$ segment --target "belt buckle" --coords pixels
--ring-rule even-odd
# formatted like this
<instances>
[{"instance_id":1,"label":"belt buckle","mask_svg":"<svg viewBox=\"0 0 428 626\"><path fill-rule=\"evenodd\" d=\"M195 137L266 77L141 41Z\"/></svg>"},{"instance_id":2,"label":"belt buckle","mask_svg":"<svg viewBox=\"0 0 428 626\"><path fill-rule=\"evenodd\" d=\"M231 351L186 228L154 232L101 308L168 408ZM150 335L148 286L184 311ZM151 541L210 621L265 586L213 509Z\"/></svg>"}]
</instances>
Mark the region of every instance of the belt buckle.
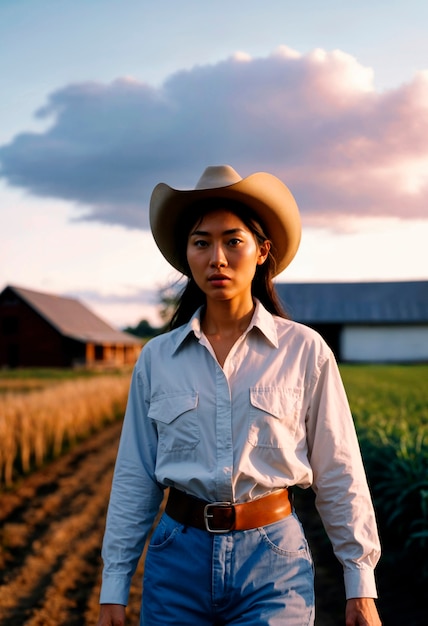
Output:
<instances>
[{"instance_id":1,"label":"belt buckle","mask_svg":"<svg viewBox=\"0 0 428 626\"><path fill-rule=\"evenodd\" d=\"M222 534L230 532L234 523L234 519L232 520L231 525L227 528L218 529L214 529L210 527L210 519L214 517L210 510L212 507L233 508L233 504L231 502L227 502L223 501L224 502L216 502L208 503L204 508L204 521L206 530L211 533L216 534Z\"/></svg>"}]
</instances>

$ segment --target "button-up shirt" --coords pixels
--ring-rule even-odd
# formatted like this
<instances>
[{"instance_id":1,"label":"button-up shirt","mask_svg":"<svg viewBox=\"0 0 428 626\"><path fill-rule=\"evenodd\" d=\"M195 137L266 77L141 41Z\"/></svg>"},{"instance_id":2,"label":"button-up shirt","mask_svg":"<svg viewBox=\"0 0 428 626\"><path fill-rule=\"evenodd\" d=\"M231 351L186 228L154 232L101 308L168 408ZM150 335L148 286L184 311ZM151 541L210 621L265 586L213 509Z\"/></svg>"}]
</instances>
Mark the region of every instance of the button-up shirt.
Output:
<instances>
[{"instance_id":1,"label":"button-up shirt","mask_svg":"<svg viewBox=\"0 0 428 626\"><path fill-rule=\"evenodd\" d=\"M316 505L337 556L343 566L346 597L376 597L374 571L380 552L375 518L351 413L335 359L330 349L315 331L298 323L272 315L257 301L251 324L234 345L221 368L209 341L201 329L201 309L184 326L150 340L143 349L134 369L113 480L103 547L104 568L101 602L126 604L132 576L163 497L165 487L171 486L208 501L244 502L267 494L276 489L297 485L304 488L312 486L316 495Z\"/></svg>"}]
</instances>

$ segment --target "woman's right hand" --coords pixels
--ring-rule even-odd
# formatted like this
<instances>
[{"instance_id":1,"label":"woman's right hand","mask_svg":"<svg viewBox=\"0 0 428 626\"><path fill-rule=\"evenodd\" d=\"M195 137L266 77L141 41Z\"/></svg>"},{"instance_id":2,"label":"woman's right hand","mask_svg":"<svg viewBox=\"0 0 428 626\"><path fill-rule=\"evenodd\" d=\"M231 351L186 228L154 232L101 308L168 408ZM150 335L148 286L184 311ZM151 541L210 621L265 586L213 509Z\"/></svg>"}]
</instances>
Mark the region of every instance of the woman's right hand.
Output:
<instances>
[{"instance_id":1,"label":"woman's right hand","mask_svg":"<svg viewBox=\"0 0 428 626\"><path fill-rule=\"evenodd\" d=\"M100 607L100 612L98 621L96 626L125 626L125 606L118 604L102 604Z\"/></svg>"}]
</instances>

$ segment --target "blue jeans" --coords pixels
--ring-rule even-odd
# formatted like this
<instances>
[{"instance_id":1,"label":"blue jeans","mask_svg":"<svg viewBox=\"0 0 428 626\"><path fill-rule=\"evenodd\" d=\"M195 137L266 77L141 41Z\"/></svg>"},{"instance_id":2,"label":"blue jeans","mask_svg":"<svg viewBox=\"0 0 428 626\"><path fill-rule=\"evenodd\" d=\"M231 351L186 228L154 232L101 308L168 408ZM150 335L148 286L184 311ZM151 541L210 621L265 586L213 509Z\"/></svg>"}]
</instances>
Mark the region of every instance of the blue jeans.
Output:
<instances>
[{"instance_id":1,"label":"blue jeans","mask_svg":"<svg viewBox=\"0 0 428 626\"><path fill-rule=\"evenodd\" d=\"M293 514L280 521L261 528L216 535L180 524L164 513L153 534L146 557L141 618L141 626L213 626L228 625L263 626L310 626L314 624L314 587L312 559L299 519Z\"/></svg>"}]
</instances>

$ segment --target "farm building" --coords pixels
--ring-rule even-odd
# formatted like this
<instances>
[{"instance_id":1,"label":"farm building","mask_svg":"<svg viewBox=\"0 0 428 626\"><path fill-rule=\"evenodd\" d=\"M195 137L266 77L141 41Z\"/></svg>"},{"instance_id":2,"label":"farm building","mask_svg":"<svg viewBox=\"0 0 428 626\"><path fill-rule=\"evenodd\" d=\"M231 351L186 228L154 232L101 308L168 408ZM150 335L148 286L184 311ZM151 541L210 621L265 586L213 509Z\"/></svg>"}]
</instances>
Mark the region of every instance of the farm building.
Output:
<instances>
[{"instance_id":1,"label":"farm building","mask_svg":"<svg viewBox=\"0 0 428 626\"><path fill-rule=\"evenodd\" d=\"M79 300L34 291L14 286L8 286L0 293L0 367L63 367L105 365L121 365L134 363L141 348L141 342L133 335L114 329L84 306Z\"/></svg>"},{"instance_id":2,"label":"farm building","mask_svg":"<svg viewBox=\"0 0 428 626\"><path fill-rule=\"evenodd\" d=\"M350 362L428 362L428 280L408 282L323 283L276 284L281 300L291 318L314 328L322 335L329 344L339 361Z\"/></svg>"},{"instance_id":3,"label":"farm building","mask_svg":"<svg viewBox=\"0 0 428 626\"><path fill-rule=\"evenodd\" d=\"M331 283L276 283L278 294L291 318L314 328L322 335L334 351L338 360L344 362L428 362L428 281L407 282ZM21 367L42 366L65 367L81 365L116 365L134 363L142 345L135 336L114 329L75 299L61 297L12 286L7 286L0 295L0 367Z\"/></svg>"}]
</instances>

